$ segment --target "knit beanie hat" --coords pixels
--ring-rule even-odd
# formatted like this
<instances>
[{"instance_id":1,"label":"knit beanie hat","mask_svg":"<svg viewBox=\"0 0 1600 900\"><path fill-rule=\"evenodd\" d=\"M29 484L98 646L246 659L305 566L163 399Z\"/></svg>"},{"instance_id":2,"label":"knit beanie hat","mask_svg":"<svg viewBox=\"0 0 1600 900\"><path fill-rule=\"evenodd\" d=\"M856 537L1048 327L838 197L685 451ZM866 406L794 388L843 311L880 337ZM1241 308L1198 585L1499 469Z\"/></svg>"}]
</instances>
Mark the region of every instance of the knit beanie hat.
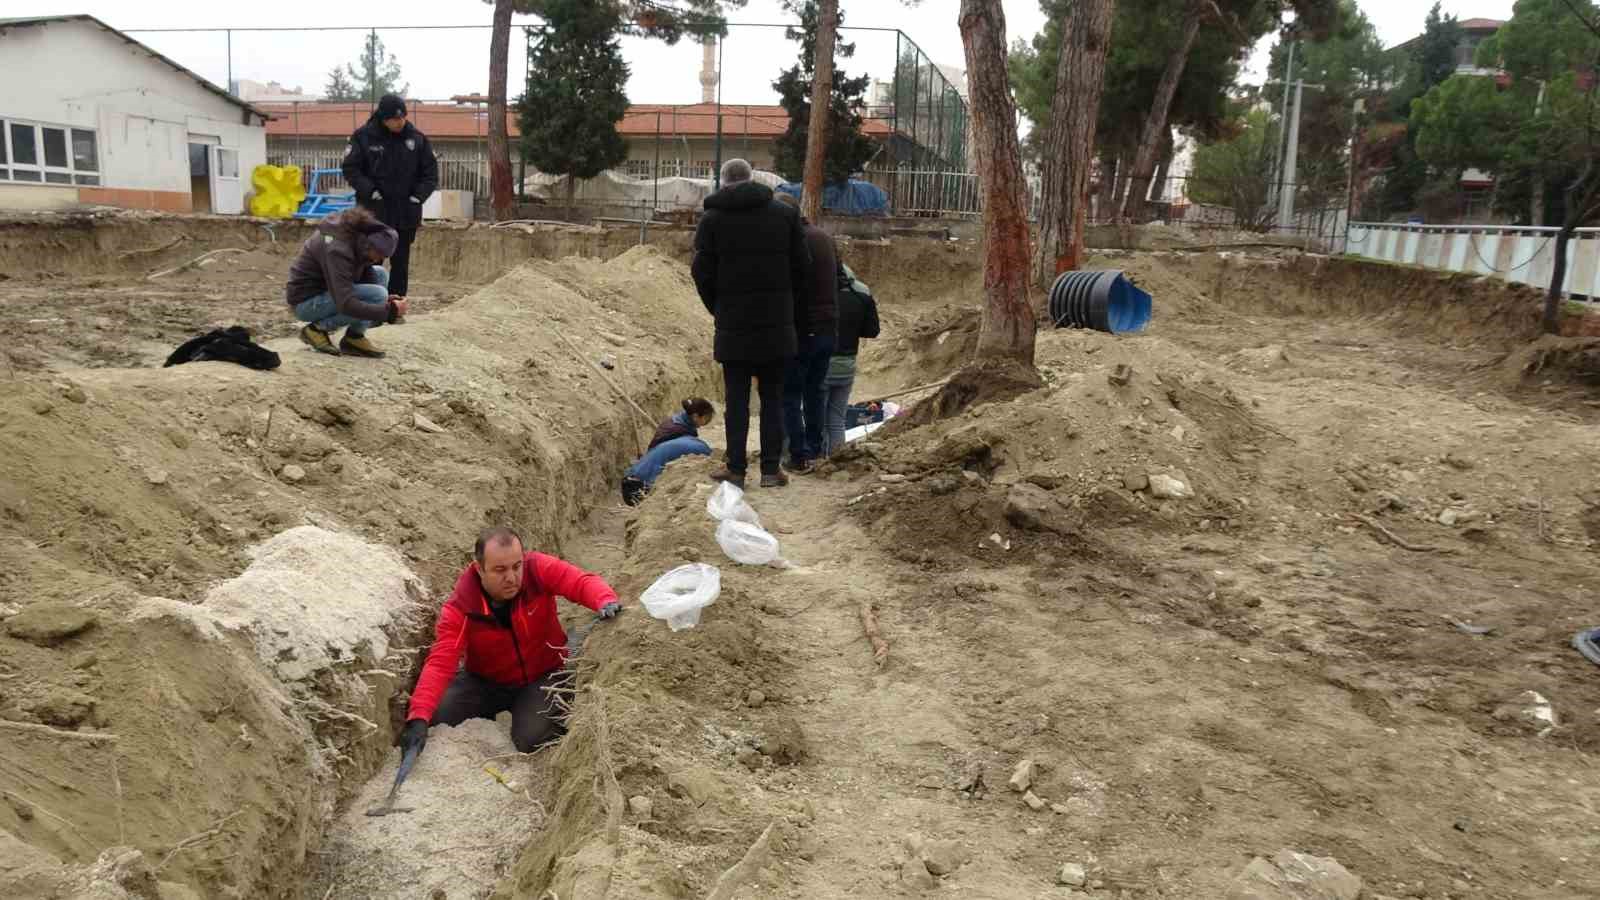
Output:
<instances>
[{"instance_id":1,"label":"knit beanie hat","mask_svg":"<svg viewBox=\"0 0 1600 900\"><path fill-rule=\"evenodd\" d=\"M384 120L406 116L405 102L400 96L393 94L387 94L380 98L377 108L377 116L380 120Z\"/></svg>"}]
</instances>

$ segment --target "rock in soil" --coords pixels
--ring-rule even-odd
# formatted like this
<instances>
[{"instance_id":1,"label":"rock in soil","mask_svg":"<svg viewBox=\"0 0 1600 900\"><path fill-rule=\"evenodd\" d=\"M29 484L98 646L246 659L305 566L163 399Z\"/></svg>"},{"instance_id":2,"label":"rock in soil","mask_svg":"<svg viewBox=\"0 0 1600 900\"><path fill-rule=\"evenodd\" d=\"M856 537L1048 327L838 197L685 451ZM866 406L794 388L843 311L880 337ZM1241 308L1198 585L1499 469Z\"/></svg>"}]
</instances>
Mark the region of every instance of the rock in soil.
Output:
<instances>
[{"instance_id":1,"label":"rock in soil","mask_svg":"<svg viewBox=\"0 0 1600 900\"><path fill-rule=\"evenodd\" d=\"M953 873L968 860L968 851L961 843L951 840L928 841L921 849L920 856L928 872L934 875L943 876Z\"/></svg>"},{"instance_id":2,"label":"rock in soil","mask_svg":"<svg viewBox=\"0 0 1600 900\"><path fill-rule=\"evenodd\" d=\"M1357 900L1362 891L1362 880L1347 870L1335 859L1317 857L1286 849L1279 851L1270 861L1262 857L1253 859L1230 887L1226 900Z\"/></svg>"},{"instance_id":3,"label":"rock in soil","mask_svg":"<svg viewBox=\"0 0 1600 900\"><path fill-rule=\"evenodd\" d=\"M1038 811L1044 809L1047 804L1045 800L1039 797L1031 791L1026 791L1023 795L1023 801L1031 810Z\"/></svg>"},{"instance_id":4,"label":"rock in soil","mask_svg":"<svg viewBox=\"0 0 1600 900\"><path fill-rule=\"evenodd\" d=\"M1183 499L1192 497L1194 492L1188 484L1181 480L1172 476L1163 474L1153 474L1148 477L1149 489L1152 496L1159 499Z\"/></svg>"},{"instance_id":5,"label":"rock in soil","mask_svg":"<svg viewBox=\"0 0 1600 900\"><path fill-rule=\"evenodd\" d=\"M647 820L651 818L653 811L653 801L648 797L641 795L632 796L628 801L628 805L631 812L638 818L643 820Z\"/></svg>"},{"instance_id":6,"label":"rock in soil","mask_svg":"<svg viewBox=\"0 0 1600 900\"><path fill-rule=\"evenodd\" d=\"M794 765L804 760L808 752L807 740L797 720L791 716L781 715L770 727L767 734L760 742L758 750L779 765Z\"/></svg>"},{"instance_id":7,"label":"rock in soil","mask_svg":"<svg viewBox=\"0 0 1600 900\"><path fill-rule=\"evenodd\" d=\"M30 605L6 622L7 632L13 637L41 646L50 646L87 630L96 624L97 618L93 612L63 603L45 602Z\"/></svg>"},{"instance_id":8,"label":"rock in soil","mask_svg":"<svg viewBox=\"0 0 1600 900\"><path fill-rule=\"evenodd\" d=\"M930 873L921 859L914 858L905 862L901 868L901 882L908 889L914 891L925 891L935 889L938 885L937 879Z\"/></svg>"},{"instance_id":9,"label":"rock in soil","mask_svg":"<svg viewBox=\"0 0 1600 900\"><path fill-rule=\"evenodd\" d=\"M288 464L283 467L279 473L280 478L286 482L293 484L298 483L304 480L306 476L305 470L300 466L293 464Z\"/></svg>"},{"instance_id":10,"label":"rock in soil","mask_svg":"<svg viewBox=\"0 0 1600 900\"><path fill-rule=\"evenodd\" d=\"M45 724L65 728L73 728L87 720L92 715L96 702L94 698L81 692L65 688L52 687L40 698L30 702L24 707L28 713Z\"/></svg>"},{"instance_id":11,"label":"rock in soil","mask_svg":"<svg viewBox=\"0 0 1600 900\"><path fill-rule=\"evenodd\" d=\"M1081 864L1073 863L1063 863L1056 876L1057 884L1076 887L1084 885L1087 880L1086 870Z\"/></svg>"},{"instance_id":12,"label":"rock in soil","mask_svg":"<svg viewBox=\"0 0 1600 900\"><path fill-rule=\"evenodd\" d=\"M1025 792L1030 789L1035 775L1035 763L1030 759L1023 759L1017 765L1008 783L1013 792Z\"/></svg>"}]
</instances>

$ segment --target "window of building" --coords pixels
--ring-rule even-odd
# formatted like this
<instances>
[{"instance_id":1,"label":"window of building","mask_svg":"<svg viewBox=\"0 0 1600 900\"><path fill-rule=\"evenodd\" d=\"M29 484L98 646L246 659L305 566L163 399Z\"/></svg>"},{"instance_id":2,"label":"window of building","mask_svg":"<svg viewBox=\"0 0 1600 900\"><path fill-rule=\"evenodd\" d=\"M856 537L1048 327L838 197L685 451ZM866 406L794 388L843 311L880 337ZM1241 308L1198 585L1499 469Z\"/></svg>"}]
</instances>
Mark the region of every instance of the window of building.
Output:
<instances>
[{"instance_id":1,"label":"window of building","mask_svg":"<svg viewBox=\"0 0 1600 900\"><path fill-rule=\"evenodd\" d=\"M23 122L0 118L0 181L58 184L100 185L96 132L89 130Z\"/></svg>"},{"instance_id":2,"label":"window of building","mask_svg":"<svg viewBox=\"0 0 1600 900\"><path fill-rule=\"evenodd\" d=\"M688 166L684 174L687 177L703 179L707 179L711 178L714 165L713 161L709 160L697 160L692 165Z\"/></svg>"},{"instance_id":3,"label":"window of building","mask_svg":"<svg viewBox=\"0 0 1600 900\"><path fill-rule=\"evenodd\" d=\"M628 176L637 178L646 179L650 178L653 170L653 161L648 159L630 159L625 164L624 171Z\"/></svg>"},{"instance_id":4,"label":"window of building","mask_svg":"<svg viewBox=\"0 0 1600 900\"><path fill-rule=\"evenodd\" d=\"M661 159L659 174L661 178L676 177L680 175L680 161L675 159Z\"/></svg>"}]
</instances>

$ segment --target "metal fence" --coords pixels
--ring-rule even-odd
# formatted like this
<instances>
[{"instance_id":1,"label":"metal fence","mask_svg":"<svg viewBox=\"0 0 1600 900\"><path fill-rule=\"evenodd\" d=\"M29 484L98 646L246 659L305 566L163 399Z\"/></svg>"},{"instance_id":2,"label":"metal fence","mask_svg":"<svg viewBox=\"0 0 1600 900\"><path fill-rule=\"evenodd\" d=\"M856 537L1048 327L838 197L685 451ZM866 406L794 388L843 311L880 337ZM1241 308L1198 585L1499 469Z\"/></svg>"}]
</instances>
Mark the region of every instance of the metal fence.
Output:
<instances>
[{"instance_id":1,"label":"metal fence","mask_svg":"<svg viewBox=\"0 0 1600 900\"><path fill-rule=\"evenodd\" d=\"M1420 225L1373 222L1354 222L1349 225L1345 253L1378 260L1488 276L1543 289L1552 281L1556 227L1517 227L1485 224L1473 225ZM1580 228L1569 245L1563 289L1568 296L1592 299L1600 296L1600 228Z\"/></svg>"},{"instance_id":2,"label":"metal fence","mask_svg":"<svg viewBox=\"0 0 1600 900\"><path fill-rule=\"evenodd\" d=\"M489 25L452 26L175 28L126 30L155 49L247 101L271 110L280 103L318 111L318 134L306 133L293 152L278 144L276 156L328 155L308 142L320 138L342 138L361 125L377 98L361 94L339 114L317 109L317 94L346 59L361 79L365 68L380 69L392 54L402 73L394 89L409 97L419 94L445 95L458 86L469 89L453 96L477 116L484 116ZM865 130L880 143L875 165L962 172L972 169L968 153L970 121L957 67L939 65L907 35L897 28L863 28L845 25L840 36L857 47L854 56L837 61L842 70L871 77L861 108ZM682 101L696 95L719 114L714 119L731 130L718 145L731 140L740 123L734 113L762 107L762 117L782 116L776 135L763 127L762 138L776 137L787 125L787 116L775 103L769 83L798 60L800 43L786 36L794 23L728 23L725 35L708 48L689 37L670 48L633 27L622 30L623 57L635 71L632 93ZM513 103L527 81L527 53L542 26L532 17L515 25L523 31L522 55L512 50L509 87ZM419 91L407 90L406 65L424 59L432 71L450 70ZM714 168L726 157L714 148L704 156L668 157L682 168ZM757 66L771 73L771 79L721 79L729 60L744 70ZM425 109L412 118L425 133L436 126ZM367 41L382 41L385 59L371 61Z\"/></svg>"}]
</instances>

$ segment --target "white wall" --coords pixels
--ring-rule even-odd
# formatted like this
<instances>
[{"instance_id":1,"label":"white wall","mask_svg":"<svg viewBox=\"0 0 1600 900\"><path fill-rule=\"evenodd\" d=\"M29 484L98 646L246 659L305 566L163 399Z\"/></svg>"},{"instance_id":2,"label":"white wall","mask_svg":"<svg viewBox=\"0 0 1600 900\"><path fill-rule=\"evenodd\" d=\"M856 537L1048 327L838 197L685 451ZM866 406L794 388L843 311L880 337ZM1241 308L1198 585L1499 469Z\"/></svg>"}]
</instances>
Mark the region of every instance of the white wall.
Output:
<instances>
[{"instance_id":1,"label":"white wall","mask_svg":"<svg viewBox=\"0 0 1600 900\"><path fill-rule=\"evenodd\" d=\"M265 162L265 128L246 124L245 110L214 94L145 50L89 22L71 21L7 29L0 37L0 117L96 129L103 187L189 193L190 182L187 146L189 133L213 135L240 152L240 175L247 192L250 170Z\"/></svg>"},{"instance_id":2,"label":"white wall","mask_svg":"<svg viewBox=\"0 0 1600 900\"><path fill-rule=\"evenodd\" d=\"M1450 226L1355 222L1348 227L1346 253L1372 259L1489 276L1542 289L1547 288L1553 277L1555 228L1484 225ZM1591 299L1600 297L1600 228L1583 228L1570 240L1563 288L1566 294L1579 294Z\"/></svg>"}]
</instances>

